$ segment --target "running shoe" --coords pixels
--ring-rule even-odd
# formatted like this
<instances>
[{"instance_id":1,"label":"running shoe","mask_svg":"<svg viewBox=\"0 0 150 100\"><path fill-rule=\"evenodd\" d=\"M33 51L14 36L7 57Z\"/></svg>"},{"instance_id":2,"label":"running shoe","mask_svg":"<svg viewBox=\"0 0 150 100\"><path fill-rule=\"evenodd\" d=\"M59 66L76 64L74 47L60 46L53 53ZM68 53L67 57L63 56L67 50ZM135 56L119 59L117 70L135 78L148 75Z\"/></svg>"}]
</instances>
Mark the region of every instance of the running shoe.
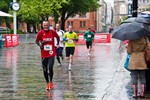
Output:
<instances>
[{"instance_id":1,"label":"running shoe","mask_svg":"<svg viewBox=\"0 0 150 100\"><path fill-rule=\"evenodd\" d=\"M46 89L47 90L49 90L49 84L47 82Z\"/></svg>"},{"instance_id":2,"label":"running shoe","mask_svg":"<svg viewBox=\"0 0 150 100\"><path fill-rule=\"evenodd\" d=\"M61 66L60 62L57 66L57 67L61 67Z\"/></svg>"},{"instance_id":3,"label":"running shoe","mask_svg":"<svg viewBox=\"0 0 150 100\"><path fill-rule=\"evenodd\" d=\"M49 84L49 90L52 90L54 87L53 83L51 81Z\"/></svg>"},{"instance_id":4,"label":"running shoe","mask_svg":"<svg viewBox=\"0 0 150 100\"><path fill-rule=\"evenodd\" d=\"M88 53L88 56L90 56L90 53Z\"/></svg>"}]
</instances>

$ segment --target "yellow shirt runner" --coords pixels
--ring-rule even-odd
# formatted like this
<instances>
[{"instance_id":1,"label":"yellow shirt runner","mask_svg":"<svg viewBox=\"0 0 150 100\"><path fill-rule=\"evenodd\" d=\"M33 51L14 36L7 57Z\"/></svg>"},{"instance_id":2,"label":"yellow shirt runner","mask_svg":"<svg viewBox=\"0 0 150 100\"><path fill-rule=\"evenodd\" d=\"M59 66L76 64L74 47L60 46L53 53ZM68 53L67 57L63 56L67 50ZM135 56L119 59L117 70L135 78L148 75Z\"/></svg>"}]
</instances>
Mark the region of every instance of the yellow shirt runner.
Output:
<instances>
[{"instance_id":1,"label":"yellow shirt runner","mask_svg":"<svg viewBox=\"0 0 150 100\"><path fill-rule=\"evenodd\" d=\"M75 40L79 39L78 38L77 34L75 32L69 33L71 32L66 32L64 35L64 39L66 40L65 43L65 47L75 47Z\"/></svg>"}]
</instances>

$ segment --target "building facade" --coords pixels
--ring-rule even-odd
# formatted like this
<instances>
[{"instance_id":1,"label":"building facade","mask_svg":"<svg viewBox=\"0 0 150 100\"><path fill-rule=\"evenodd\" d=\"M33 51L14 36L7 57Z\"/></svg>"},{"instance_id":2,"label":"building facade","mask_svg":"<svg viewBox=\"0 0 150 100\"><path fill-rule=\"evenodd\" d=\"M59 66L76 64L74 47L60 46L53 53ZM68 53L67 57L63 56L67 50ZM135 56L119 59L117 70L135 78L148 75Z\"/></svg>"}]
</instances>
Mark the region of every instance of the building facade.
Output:
<instances>
[{"instance_id":1,"label":"building facade","mask_svg":"<svg viewBox=\"0 0 150 100\"><path fill-rule=\"evenodd\" d=\"M97 23L97 31L99 32L103 32L107 30L107 3L103 0L98 0L98 3L101 5L98 9L96 13L98 14L96 14L97 16L97 20L96 18L97 22L96 25Z\"/></svg>"},{"instance_id":2,"label":"building facade","mask_svg":"<svg viewBox=\"0 0 150 100\"><path fill-rule=\"evenodd\" d=\"M78 13L77 15L73 17L69 17L66 21L65 23L65 27L66 29L69 25L73 26L74 31L79 32L84 32L92 25L93 25L95 30L96 28L96 12L90 12L88 13L80 15ZM49 20L53 27L54 25L55 27L55 24L52 17L50 17Z\"/></svg>"},{"instance_id":3,"label":"building facade","mask_svg":"<svg viewBox=\"0 0 150 100\"><path fill-rule=\"evenodd\" d=\"M138 3L139 7L138 5L139 9L138 7L139 12L144 11L146 11L147 8L150 7L150 0L138 0Z\"/></svg>"},{"instance_id":4,"label":"building facade","mask_svg":"<svg viewBox=\"0 0 150 100\"><path fill-rule=\"evenodd\" d=\"M129 11L128 7L129 1L131 1L132 3L133 0L114 0L114 25L117 26L119 21L119 19L120 21L122 17L127 16L128 16ZM146 11L147 8L150 7L150 0L138 0L138 12Z\"/></svg>"},{"instance_id":5,"label":"building facade","mask_svg":"<svg viewBox=\"0 0 150 100\"><path fill-rule=\"evenodd\" d=\"M125 16L128 16L128 7L127 0L114 0L114 26L117 26L118 25L120 20Z\"/></svg>"}]
</instances>

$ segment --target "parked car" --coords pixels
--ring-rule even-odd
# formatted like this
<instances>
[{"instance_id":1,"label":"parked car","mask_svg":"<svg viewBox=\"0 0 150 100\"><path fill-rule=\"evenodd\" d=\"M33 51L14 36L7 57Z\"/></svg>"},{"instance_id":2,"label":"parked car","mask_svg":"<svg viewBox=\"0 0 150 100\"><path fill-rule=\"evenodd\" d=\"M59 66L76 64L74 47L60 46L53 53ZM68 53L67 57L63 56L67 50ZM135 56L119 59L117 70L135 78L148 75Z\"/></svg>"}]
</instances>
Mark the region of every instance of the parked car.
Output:
<instances>
[{"instance_id":1,"label":"parked car","mask_svg":"<svg viewBox=\"0 0 150 100\"><path fill-rule=\"evenodd\" d=\"M0 27L0 34L10 34L10 29L7 27Z\"/></svg>"}]
</instances>

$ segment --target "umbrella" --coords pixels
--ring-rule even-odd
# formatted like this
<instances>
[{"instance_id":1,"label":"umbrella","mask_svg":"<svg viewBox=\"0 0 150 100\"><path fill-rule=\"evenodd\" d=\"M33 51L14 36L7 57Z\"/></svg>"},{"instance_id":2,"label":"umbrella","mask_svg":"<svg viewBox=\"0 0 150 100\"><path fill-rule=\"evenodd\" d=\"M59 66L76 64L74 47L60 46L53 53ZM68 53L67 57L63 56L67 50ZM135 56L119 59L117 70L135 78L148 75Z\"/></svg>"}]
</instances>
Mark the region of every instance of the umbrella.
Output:
<instances>
[{"instance_id":1,"label":"umbrella","mask_svg":"<svg viewBox=\"0 0 150 100\"><path fill-rule=\"evenodd\" d=\"M8 17L12 17L13 16L9 14L4 12L0 11L0 16Z\"/></svg>"},{"instance_id":2,"label":"umbrella","mask_svg":"<svg viewBox=\"0 0 150 100\"><path fill-rule=\"evenodd\" d=\"M115 38L123 41L124 40L133 40L141 38L141 37L150 33L149 25L141 23L133 22L131 23L124 23L119 26L112 31L112 38Z\"/></svg>"},{"instance_id":3,"label":"umbrella","mask_svg":"<svg viewBox=\"0 0 150 100\"><path fill-rule=\"evenodd\" d=\"M132 17L130 18L129 18L123 22L121 23L127 23L136 22L141 23L150 24L150 21L145 18L141 17Z\"/></svg>"}]
</instances>

